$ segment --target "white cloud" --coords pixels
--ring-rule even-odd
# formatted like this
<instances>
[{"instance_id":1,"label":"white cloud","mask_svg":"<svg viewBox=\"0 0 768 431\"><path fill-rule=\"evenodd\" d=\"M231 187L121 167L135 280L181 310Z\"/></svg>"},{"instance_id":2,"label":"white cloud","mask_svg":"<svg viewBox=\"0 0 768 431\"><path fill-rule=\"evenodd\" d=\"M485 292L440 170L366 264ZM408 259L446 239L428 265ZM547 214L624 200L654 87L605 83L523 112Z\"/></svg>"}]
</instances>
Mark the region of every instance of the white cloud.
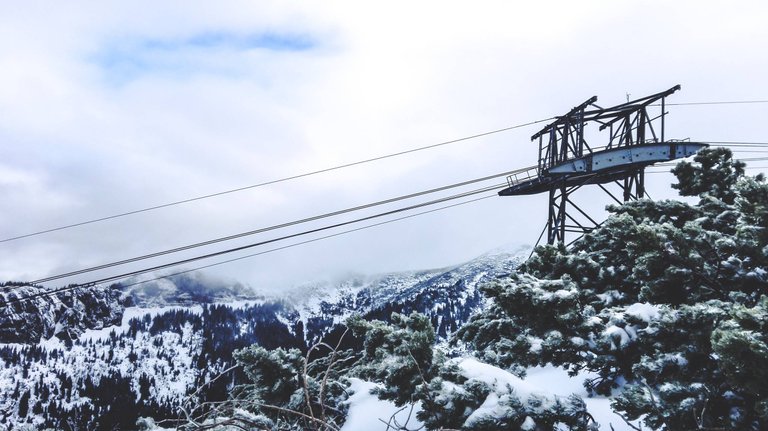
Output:
<instances>
[{"instance_id":1,"label":"white cloud","mask_svg":"<svg viewBox=\"0 0 768 431\"><path fill-rule=\"evenodd\" d=\"M727 6L697 2L478 2L299 3L242 1L221 3L137 2L122 4L69 3L60 5L26 3L5 8L0 24L0 139L5 170L33 182L14 184L0 205L5 237L332 166L560 114L593 94L605 105L623 101L626 93L638 96L683 84L676 101L768 98L762 42L766 39L765 6L756 1ZM42 275L150 252L533 164L537 148L528 141L534 127L259 189L11 243L0 244L0 279ZM379 271L444 265L464 260L504 242L534 243L545 219L544 197L495 199L249 260L216 269L247 282L277 282L344 270ZM682 138L765 140L760 125L765 105L712 108L674 108L668 122L669 135ZM675 195L664 183L653 178L649 191L654 198ZM599 209L608 201L588 192L585 206Z\"/></svg>"}]
</instances>

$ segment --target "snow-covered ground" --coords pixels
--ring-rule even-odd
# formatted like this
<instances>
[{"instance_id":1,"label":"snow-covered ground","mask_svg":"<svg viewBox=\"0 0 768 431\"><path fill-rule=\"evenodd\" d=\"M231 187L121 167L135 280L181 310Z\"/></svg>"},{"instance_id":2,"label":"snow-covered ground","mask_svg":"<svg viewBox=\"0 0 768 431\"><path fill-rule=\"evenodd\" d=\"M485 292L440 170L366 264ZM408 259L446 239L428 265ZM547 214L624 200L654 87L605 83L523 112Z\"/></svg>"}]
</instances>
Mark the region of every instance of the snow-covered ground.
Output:
<instances>
[{"instance_id":1,"label":"snow-covered ground","mask_svg":"<svg viewBox=\"0 0 768 431\"><path fill-rule=\"evenodd\" d=\"M374 395L370 394L371 390L375 388L376 384L352 378L349 390L353 393L348 400L350 408L347 420L340 431L379 430L388 430L387 423L393 424L397 423L410 429L418 429L423 425L414 417L419 409L418 403L413 410L406 408L399 408L389 401L380 400Z\"/></svg>"},{"instance_id":2,"label":"snow-covered ground","mask_svg":"<svg viewBox=\"0 0 768 431\"><path fill-rule=\"evenodd\" d=\"M566 396L575 393L583 398L590 413L600 425L601 431L633 431L619 416L612 412L609 398L601 397L589 397L582 383L590 375L585 373L570 378L565 370L551 366L530 368L526 379L521 379L501 369L470 359L462 359L459 364L467 377L479 379L501 387L508 383L514 388L516 393L521 395L534 393L543 395ZM372 430L387 430L386 423L394 416L402 426L409 418L408 429L418 429L421 425L415 417L418 407L412 412L408 409L400 409L390 402L380 400L374 395L370 395L370 390L374 388L375 384L351 378L352 384L351 389L354 393L349 400L350 409L348 418L341 431ZM492 409L491 402L486 402L478 412L485 407Z\"/></svg>"},{"instance_id":3,"label":"snow-covered ground","mask_svg":"<svg viewBox=\"0 0 768 431\"><path fill-rule=\"evenodd\" d=\"M612 426L615 431L632 431L632 428L627 425L622 418L617 415L611 410L609 398L598 396L590 397L583 385L584 380L594 376L587 373L581 373L571 378L564 369L551 366L537 367L528 369L525 381L532 386L556 395L568 395L574 393L580 396L585 401L588 411L600 425L600 430L610 431Z\"/></svg>"},{"instance_id":4,"label":"snow-covered ground","mask_svg":"<svg viewBox=\"0 0 768 431\"><path fill-rule=\"evenodd\" d=\"M575 393L583 398L590 413L600 425L601 430L629 431L633 429L610 409L610 399L603 397L590 397L581 383L591 375L584 373L571 377L562 369L550 366L530 368L525 379L521 379L505 371L466 357L458 362L467 378L481 380L496 388L501 388L509 384L520 397L535 394L550 396L566 396ZM409 429L418 429L421 425L415 416L419 407L402 409L387 401L382 401L370 393L375 384L357 379L351 379L350 412L342 431L365 430L386 430L389 423L407 424ZM95 330L88 330L81 336L81 340L107 340L112 332L119 334L128 331L130 319L157 315L173 310L183 310L197 314L202 312L202 306L189 306L179 307L167 306L154 308L127 308L120 326L113 326ZM184 352L166 352L181 369L183 375L162 383L163 391L153 388L154 396L174 398L183 395L194 379L190 354L183 348ZM55 349L64 352L63 357L87 357L84 346L75 346L73 351L68 350L58 339L53 338L40 343L48 352ZM140 346L151 345L149 334L141 334L129 345L115 352L115 356L123 357L131 347L140 352ZM187 331L180 337L189 339L186 343L173 339L164 339L163 346L198 345L191 340L195 336ZM156 367L165 368L167 364L141 357L142 371L151 374L149 368ZM486 401L472 416L494 413L494 399ZM88 364L89 373L104 374L107 370L98 366L101 362ZM247 307L260 301L241 301L227 304L234 307ZM30 374L36 378L51 373L41 369L33 369ZM14 379L0 373L8 385L12 384ZM163 338L179 336L173 334L162 334ZM644 308L642 314L652 314L650 310ZM120 360L125 364L129 362Z\"/></svg>"}]
</instances>

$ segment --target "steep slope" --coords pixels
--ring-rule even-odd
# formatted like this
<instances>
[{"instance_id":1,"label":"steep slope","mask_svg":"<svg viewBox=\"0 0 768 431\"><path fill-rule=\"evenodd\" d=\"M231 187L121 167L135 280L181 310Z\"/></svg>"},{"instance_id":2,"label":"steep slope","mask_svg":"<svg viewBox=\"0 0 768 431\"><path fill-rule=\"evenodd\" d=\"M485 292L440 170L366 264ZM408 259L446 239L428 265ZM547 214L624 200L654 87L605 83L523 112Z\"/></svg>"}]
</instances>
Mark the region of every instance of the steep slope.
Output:
<instances>
[{"instance_id":1,"label":"steep slope","mask_svg":"<svg viewBox=\"0 0 768 431\"><path fill-rule=\"evenodd\" d=\"M486 254L467 263L443 269L389 274L372 277L354 277L335 284L327 282L301 286L292 296L305 327L308 343L317 341L336 325L342 323L353 313L359 314L368 319L388 320L392 312L409 314L415 312L426 314L431 318L439 337L445 338L458 328L483 303L483 296L477 287L510 273L524 260L524 254L512 252L496 252Z\"/></svg>"},{"instance_id":2,"label":"steep slope","mask_svg":"<svg viewBox=\"0 0 768 431\"><path fill-rule=\"evenodd\" d=\"M70 304L60 316L53 312L44 313L47 328L26 341L67 333L73 341L69 347L54 339L40 344L0 346L0 427L29 422L37 427L62 428L64 424L133 427L139 415L160 419L177 417L186 396L232 365L232 351L255 343L270 348L281 346L304 348L331 333L354 312L369 318L388 319L392 312L408 313L415 311L427 314L443 338L457 329L483 302L478 286L514 270L522 258L510 253L487 254L466 264L444 269L390 274L369 277L355 276L335 282L318 282L297 287L287 298L263 298L220 304L191 305L196 298L205 304L215 298L239 299L252 296L243 289L204 285L205 278L175 280L153 296L152 289L127 289L122 297L148 304L184 303L173 307L147 308L128 307L120 326L82 333L82 326L74 325L75 330L68 330L67 310L88 310L85 296L79 300L61 299L61 303ZM223 399L232 385L243 381L243 375L237 370L203 388L201 398L210 401ZM103 302L120 305L119 291L101 291ZM99 311L104 304L97 301L94 305ZM93 323L95 317L79 316ZM111 408L117 404L124 406L119 411ZM114 316L107 324L118 324ZM13 318L8 324L19 324Z\"/></svg>"}]
</instances>

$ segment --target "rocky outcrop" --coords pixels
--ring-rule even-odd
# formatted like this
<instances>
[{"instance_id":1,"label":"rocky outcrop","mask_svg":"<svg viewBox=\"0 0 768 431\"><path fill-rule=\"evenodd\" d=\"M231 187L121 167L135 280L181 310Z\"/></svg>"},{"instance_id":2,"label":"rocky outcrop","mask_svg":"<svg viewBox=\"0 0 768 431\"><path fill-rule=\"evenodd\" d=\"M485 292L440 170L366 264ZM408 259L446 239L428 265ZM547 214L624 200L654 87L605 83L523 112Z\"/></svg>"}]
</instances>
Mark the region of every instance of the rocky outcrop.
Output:
<instances>
[{"instance_id":1,"label":"rocky outcrop","mask_svg":"<svg viewBox=\"0 0 768 431\"><path fill-rule=\"evenodd\" d=\"M82 287L53 294L37 296L50 290L41 286L22 284L7 283L0 288L0 343L19 343L34 344L54 336L65 341L74 340L87 329L95 329L120 324L124 309L120 301L120 291L110 287ZM31 298L19 301L22 298Z\"/></svg>"}]
</instances>

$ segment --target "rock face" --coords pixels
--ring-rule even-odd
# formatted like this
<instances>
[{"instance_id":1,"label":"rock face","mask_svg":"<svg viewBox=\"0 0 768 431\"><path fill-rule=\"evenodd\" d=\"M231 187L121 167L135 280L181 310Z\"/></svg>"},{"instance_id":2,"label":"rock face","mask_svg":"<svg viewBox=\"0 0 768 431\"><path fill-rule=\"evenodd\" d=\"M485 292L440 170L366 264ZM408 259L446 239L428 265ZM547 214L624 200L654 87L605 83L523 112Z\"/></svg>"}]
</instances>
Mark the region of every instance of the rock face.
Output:
<instances>
[{"instance_id":1,"label":"rock face","mask_svg":"<svg viewBox=\"0 0 768 431\"><path fill-rule=\"evenodd\" d=\"M8 283L0 289L0 304L4 304L0 318L0 343L17 343L34 344L54 336L64 341L73 341L87 329L97 329L120 324L124 309L120 302L120 292L113 288L101 288L97 287L79 288L51 295L39 296L23 301L13 302L19 298L24 298L43 293L48 289L41 286Z\"/></svg>"}]
</instances>

